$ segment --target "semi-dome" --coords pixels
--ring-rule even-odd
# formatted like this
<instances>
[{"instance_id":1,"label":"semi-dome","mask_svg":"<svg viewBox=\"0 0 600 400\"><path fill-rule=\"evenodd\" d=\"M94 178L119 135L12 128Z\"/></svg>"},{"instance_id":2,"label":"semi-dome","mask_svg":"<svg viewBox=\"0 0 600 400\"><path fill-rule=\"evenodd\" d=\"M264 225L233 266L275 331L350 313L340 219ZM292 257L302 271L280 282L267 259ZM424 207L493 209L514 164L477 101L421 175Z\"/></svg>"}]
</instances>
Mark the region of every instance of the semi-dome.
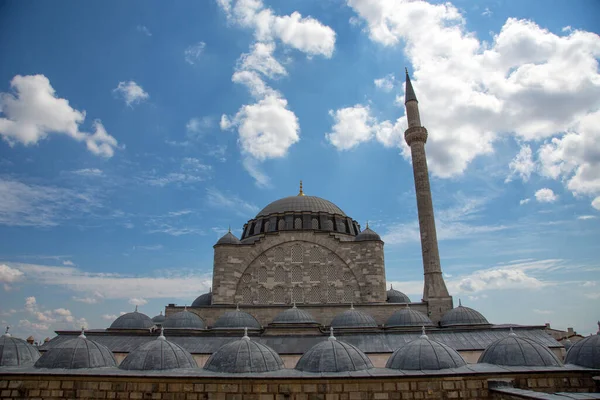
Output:
<instances>
[{"instance_id":1,"label":"semi-dome","mask_svg":"<svg viewBox=\"0 0 600 400\"><path fill-rule=\"evenodd\" d=\"M182 368L196 368L197 364L193 357L187 350L176 344L166 340L162 328L160 336L155 340L145 343L129 353L119 366L120 369L129 370L164 370Z\"/></svg>"},{"instance_id":2,"label":"semi-dome","mask_svg":"<svg viewBox=\"0 0 600 400\"><path fill-rule=\"evenodd\" d=\"M293 307L289 309L283 311L278 314L273 320L272 324L318 324L317 322L310 313L304 310L297 308L295 302Z\"/></svg>"},{"instance_id":3,"label":"semi-dome","mask_svg":"<svg viewBox=\"0 0 600 400\"><path fill-rule=\"evenodd\" d=\"M233 373L249 373L274 371L282 369L284 366L282 359L273 349L263 344L251 340L247 334L246 328L244 335L241 339L225 344L212 354L205 364L204 369L216 372Z\"/></svg>"},{"instance_id":4,"label":"semi-dome","mask_svg":"<svg viewBox=\"0 0 600 400\"><path fill-rule=\"evenodd\" d=\"M269 204L257 213L256 217L260 217L275 214L281 214L287 212L312 212L317 213L322 212L344 216L346 215L337 205L327 200L314 196L296 195L298 196L290 196L275 201Z\"/></svg>"},{"instance_id":5,"label":"semi-dome","mask_svg":"<svg viewBox=\"0 0 600 400\"><path fill-rule=\"evenodd\" d=\"M354 241L381 241L381 237L375 232L369 228L368 224L367 223L367 227L355 237Z\"/></svg>"},{"instance_id":6,"label":"semi-dome","mask_svg":"<svg viewBox=\"0 0 600 400\"><path fill-rule=\"evenodd\" d=\"M423 313L412 309L407 306L407 307L392 314L388 319L384 327L390 328L395 327L412 327L433 326L432 321Z\"/></svg>"},{"instance_id":7,"label":"semi-dome","mask_svg":"<svg viewBox=\"0 0 600 400\"><path fill-rule=\"evenodd\" d=\"M192 307L206 306L210 306L212 303L212 291L207 292L209 293L205 293L201 295L194 300L192 304Z\"/></svg>"},{"instance_id":8,"label":"semi-dome","mask_svg":"<svg viewBox=\"0 0 600 400\"><path fill-rule=\"evenodd\" d=\"M34 365L38 368L59 368L70 369L89 368L112 367L116 367L116 362L112 353L108 348L94 341L87 339L82 329L82 333L76 338L64 341L44 352Z\"/></svg>"},{"instance_id":9,"label":"semi-dome","mask_svg":"<svg viewBox=\"0 0 600 400\"><path fill-rule=\"evenodd\" d=\"M423 333L419 338L404 345L398 349L391 355L386 364L386 368L402 370L438 370L450 368L457 368L466 365L465 361L457 351L446 345L437 341L428 338L423 327Z\"/></svg>"},{"instance_id":10,"label":"semi-dome","mask_svg":"<svg viewBox=\"0 0 600 400\"><path fill-rule=\"evenodd\" d=\"M166 318L161 311L159 314L152 318L152 321L156 324L162 324Z\"/></svg>"},{"instance_id":11,"label":"semi-dome","mask_svg":"<svg viewBox=\"0 0 600 400\"><path fill-rule=\"evenodd\" d=\"M205 325L204 321L196 314L191 312L184 309L185 310L170 315L163 321L162 326L166 328L198 329L204 329Z\"/></svg>"},{"instance_id":12,"label":"semi-dome","mask_svg":"<svg viewBox=\"0 0 600 400\"><path fill-rule=\"evenodd\" d=\"M242 329L246 328L251 329L261 329L260 323L250 314L246 312L239 310L239 306L233 311L229 311L224 313L217 319L211 329Z\"/></svg>"},{"instance_id":13,"label":"semi-dome","mask_svg":"<svg viewBox=\"0 0 600 400\"><path fill-rule=\"evenodd\" d=\"M568 338L561 342L566 350L568 351L573 345L573 344Z\"/></svg>"},{"instance_id":14,"label":"semi-dome","mask_svg":"<svg viewBox=\"0 0 600 400\"><path fill-rule=\"evenodd\" d=\"M6 333L0 337L0 366L24 366L33 364L40 356L39 351L33 346L21 339L13 337L8 333L9 327L6 328Z\"/></svg>"},{"instance_id":15,"label":"semi-dome","mask_svg":"<svg viewBox=\"0 0 600 400\"><path fill-rule=\"evenodd\" d=\"M589 368L600 369L600 329L599 333L594 335L589 336L573 344L567 353L565 361L565 364L573 364Z\"/></svg>"},{"instance_id":16,"label":"semi-dome","mask_svg":"<svg viewBox=\"0 0 600 400\"><path fill-rule=\"evenodd\" d=\"M513 332L511 327L510 333L505 337L497 340L489 345L480 356L478 363L483 363L510 366L559 366L563 365L549 348L534 340L518 336Z\"/></svg>"},{"instance_id":17,"label":"semi-dome","mask_svg":"<svg viewBox=\"0 0 600 400\"><path fill-rule=\"evenodd\" d=\"M333 328L330 328L330 338L317 344L307 351L298 361L295 368L298 370L308 372L333 372L356 371L373 368L371 361L361 350L351 344L339 341L333 336Z\"/></svg>"},{"instance_id":18,"label":"semi-dome","mask_svg":"<svg viewBox=\"0 0 600 400\"><path fill-rule=\"evenodd\" d=\"M239 239L229 231L217 241L215 245L237 245L241 243Z\"/></svg>"},{"instance_id":19,"label":"semi-dome","mask_svg":"<svg viewBox=\"0 0 600 400\"><path fill-rule=\"evenodd\" d=\"M144 314L139 312L137 306L136 307L134 312L124 314L117 318L111 325L109 329L146 329L150 328L155 325L151 318Z\"/></svg>"},{"instance_id":20,"label":"semi-dome","mask_svg":"<svg viewBox=\"0 0 600 400\"><path fill-rule=\"evenodd\" d=\"M440 326L445 327L463 325L489 325L489 323L483 315L477 311L471 308L462 306L462 305L459 299L459 306L448 311L444 314L440 322Z\"/></svg>"},{"instance_id":21,"label":"semi-dome","mask_svg":"<svg viewBox=\"0 0 600 400\"><path fill-rule=\"evenodd\" d=\"M390 289L386 292L387 296L387 302L390 303L410 303L411 301L409 297L405 294L397 290L393 289L393 285L390 285Z\"/></svg>"},{"instance_id":22,"label":"semi-dome","mask_svg":"<svg viewBox=\"0 0 600 400\"><path fill-rule=\"evenodd\" d=\"M353 305L351 305L351 308L335 316L331 322L331 326L336 329L341 328L375 328L378 326L376 322L372 316L364 312L354 309Z\"/></svg>"}]
</instances>

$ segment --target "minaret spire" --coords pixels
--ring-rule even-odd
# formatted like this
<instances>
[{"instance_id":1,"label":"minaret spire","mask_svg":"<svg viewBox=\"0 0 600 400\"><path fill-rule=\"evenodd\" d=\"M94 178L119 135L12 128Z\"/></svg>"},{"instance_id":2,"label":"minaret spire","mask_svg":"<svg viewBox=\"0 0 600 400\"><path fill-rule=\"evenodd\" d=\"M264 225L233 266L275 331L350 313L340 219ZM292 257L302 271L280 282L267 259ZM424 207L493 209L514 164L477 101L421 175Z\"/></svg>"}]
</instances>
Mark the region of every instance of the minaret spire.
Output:
<instances>
[{"instance_id":1,"label":"minaret spire","mask_svg":"<svg viewBox=\"0 0 600 400\"><path fill-rule=\"evenodd\" d=\"M406 68L406 88L405 103L408 128L405 132L406 143L410 146L411 152L416 194L421 241L424 273L424 287L423 300L427 301L431 298L440 299L451 302L442 274L440 262L431 192L425 149L428 133L426 129L421 125L417 99L408 74L408 70Z\"/></svg>"}]
</instances>

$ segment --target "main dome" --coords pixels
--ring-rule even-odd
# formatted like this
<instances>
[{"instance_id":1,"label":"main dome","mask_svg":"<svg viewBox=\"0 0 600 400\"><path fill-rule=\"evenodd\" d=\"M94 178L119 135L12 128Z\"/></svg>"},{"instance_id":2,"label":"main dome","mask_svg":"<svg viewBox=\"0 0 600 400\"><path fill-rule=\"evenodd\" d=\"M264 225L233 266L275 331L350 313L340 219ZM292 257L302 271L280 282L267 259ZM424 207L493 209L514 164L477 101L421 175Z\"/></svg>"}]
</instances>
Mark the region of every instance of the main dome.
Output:
<instances>
[{"instance_id":1,"label":"main dome","mask_svg":"<svg viewBox=\"0 0 600 400\"><path fill-rule=\"evenodd\" d=\"M269 204L260 211L256 216L257 218L275 214L279 214L287 212L323 212L340 215L345 217L346 215L338 206L327 200L314 196L297 195L283 198L275 201Z\"/></svg>"}]
</instances>

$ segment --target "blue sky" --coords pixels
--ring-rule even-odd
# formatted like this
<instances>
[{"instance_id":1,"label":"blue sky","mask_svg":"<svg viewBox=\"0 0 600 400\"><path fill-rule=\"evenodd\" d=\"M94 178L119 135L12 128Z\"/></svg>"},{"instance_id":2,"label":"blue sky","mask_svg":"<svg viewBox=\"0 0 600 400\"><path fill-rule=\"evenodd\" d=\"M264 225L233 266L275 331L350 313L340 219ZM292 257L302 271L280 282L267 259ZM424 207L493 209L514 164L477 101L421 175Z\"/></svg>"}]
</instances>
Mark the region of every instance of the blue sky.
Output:
<instances>
[{"instance_id":1,"label":"blue sky","mask_svg":"<svg viewBox=\"0 0 600 400\"><path fill-rule=\"evenodd\" d=\"M452 294L496 323L551 323L553 327L593 332L600 302L600 266L597 239L600 233L600 98L598 2L592 1L457 1L450 3L367 1L217 1L168 3L138 2L0 2L0 206L0 320L17 334L44 338L57 329L107 327L115 317L139 304L140 310L154 317L167 303L188 304L211 285L212 245L230 226L239 237L243 224L270 201L297 193L300 178L307 193L331 200L364 226L366 221L384 238L387 280L418 301L422 292L422 272L412 170L403 134L406 124L403 105L405 65L411 71L424 125L429 129L428 154L443 269Z\"/></svg>"}]
</instances>

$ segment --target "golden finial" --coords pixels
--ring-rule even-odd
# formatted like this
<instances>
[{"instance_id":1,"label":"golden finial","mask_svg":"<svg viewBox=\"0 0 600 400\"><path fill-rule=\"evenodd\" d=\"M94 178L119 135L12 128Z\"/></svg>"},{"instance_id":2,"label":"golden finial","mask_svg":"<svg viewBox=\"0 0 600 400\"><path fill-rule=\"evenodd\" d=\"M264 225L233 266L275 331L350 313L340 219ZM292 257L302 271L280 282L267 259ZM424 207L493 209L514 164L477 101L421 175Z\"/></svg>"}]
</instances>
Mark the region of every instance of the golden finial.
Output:
<instances>
[{"instance_id":1,"label":"golden finial","mask_svg":"<svg viewBox=\"0 0 600 400\"><path fill-rule=\"evenodd\" d=\"M300 187L299 191L298 196L305 196L304 192L303 191L303 184L301 179L300 182Z\"/></svg>"}]
</instances>

